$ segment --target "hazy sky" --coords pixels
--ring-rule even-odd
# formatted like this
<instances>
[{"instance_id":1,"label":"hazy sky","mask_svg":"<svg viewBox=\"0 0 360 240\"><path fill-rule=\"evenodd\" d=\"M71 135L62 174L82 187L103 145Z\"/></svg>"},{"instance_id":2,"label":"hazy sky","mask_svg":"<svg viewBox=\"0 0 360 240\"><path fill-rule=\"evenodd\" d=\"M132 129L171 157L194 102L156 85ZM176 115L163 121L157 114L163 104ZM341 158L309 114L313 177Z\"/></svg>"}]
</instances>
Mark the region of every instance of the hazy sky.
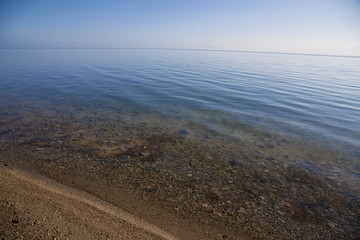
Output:
<instances>
[{"instance_id":1,"label":"hazy sky","mask_svg":"<svg viewBox=\"0 0 360 240\"><path fill-rule=\"evenodd\" d=\"M0 0L0 47L144 47L177 48L223 49L261 51L271 51L351 55L360 55L360 0L216 0L130 0L126 1L116 0Z\"/></svg>"}]
</instances>

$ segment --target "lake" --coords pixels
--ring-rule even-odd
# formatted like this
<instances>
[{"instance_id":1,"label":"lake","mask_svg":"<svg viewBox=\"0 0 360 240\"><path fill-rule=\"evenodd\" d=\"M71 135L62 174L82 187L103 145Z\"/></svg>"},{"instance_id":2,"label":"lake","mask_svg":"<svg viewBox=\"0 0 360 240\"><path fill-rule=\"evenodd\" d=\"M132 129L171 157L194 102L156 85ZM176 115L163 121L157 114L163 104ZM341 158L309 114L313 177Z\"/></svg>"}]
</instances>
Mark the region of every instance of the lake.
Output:
<instances>
[{"instance_id":1,"label":"lake","mask_svg":"<svg viewBox=\"0 0 360 240\"><path fill-rule=\"evenodd\" d=\"M175 201L187 211L211 208L211 213L236 229L254 236L330 238L352 238L359 236L360 168L360 57L350 57L226 51L167 50L150 49L1 49L0 54L0 156L10 163L22 167L38 169L46 175L68 184L74 179L74 186L96 193L96 185L116 186L122 184L142 190L164 202ZM120 181L113 176L127 176ZM135 184L141 178L142 184Z\"/></svg>"}]
</instances>

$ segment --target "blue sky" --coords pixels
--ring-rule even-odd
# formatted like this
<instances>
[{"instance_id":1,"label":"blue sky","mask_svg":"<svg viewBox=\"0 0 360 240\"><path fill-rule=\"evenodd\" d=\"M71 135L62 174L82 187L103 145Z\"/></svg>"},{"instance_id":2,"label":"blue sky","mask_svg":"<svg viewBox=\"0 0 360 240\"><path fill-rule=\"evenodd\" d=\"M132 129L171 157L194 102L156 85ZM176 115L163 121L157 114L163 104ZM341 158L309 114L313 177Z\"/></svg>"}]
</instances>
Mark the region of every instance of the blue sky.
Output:
<instances>
[{"instance_id":1,"label":"blue sky","mask_svg":"<svg viewBox=\"0 0 360 240\"><path fill-rule=\"evenodd\" d=\"M304 0L300 1L290 0L188 0L177 1L167 0L133 0L129 1L101 0L31 0L0 0L0 47L139 47L220 49L308 53L323 54L360 55L360 0Z\"/></svg>"}]
</instances>

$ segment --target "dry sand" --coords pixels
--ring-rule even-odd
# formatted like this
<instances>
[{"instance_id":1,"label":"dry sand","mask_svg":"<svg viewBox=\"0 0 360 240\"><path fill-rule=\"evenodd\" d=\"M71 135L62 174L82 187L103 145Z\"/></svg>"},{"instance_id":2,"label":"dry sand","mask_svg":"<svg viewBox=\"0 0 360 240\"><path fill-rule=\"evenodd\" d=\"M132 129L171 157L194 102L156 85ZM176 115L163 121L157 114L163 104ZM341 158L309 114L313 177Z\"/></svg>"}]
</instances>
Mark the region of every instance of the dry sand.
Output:
<instances>
[{"instance_id":1,"label":"dry sand","mask_svg":"<svg viewBox=\"0 0 360 240\"><path fill-rule=\"evenodd\" d=\"M68 187L63 185L43 176L31 174L17 169L11 169L7 167L0 167L0 191L1 195L0 222L0 235L1 239L177 239L165 231L126 212L119 208L85 192Z\"/></svg>"}]
</instances>

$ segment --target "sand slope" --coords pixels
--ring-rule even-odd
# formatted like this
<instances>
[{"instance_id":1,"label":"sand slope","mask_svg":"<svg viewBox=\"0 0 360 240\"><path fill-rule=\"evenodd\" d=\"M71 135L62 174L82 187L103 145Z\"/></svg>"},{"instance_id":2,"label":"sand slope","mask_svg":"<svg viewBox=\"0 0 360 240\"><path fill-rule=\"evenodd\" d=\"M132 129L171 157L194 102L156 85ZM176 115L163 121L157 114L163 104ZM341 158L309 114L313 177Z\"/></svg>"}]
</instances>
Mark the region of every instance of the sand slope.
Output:
<instances>
[{"instance_id":1,"label":"sand slope","mask_svg":"<svg viewBox=\"0 0 360 240\"><path fill-rule=\"evenodd\" d=\"M45 177L28 173L17 169L12 169L5 167L0 167L0 235L1 239L117 239L177 239L165 231L126 212L117 207L83 191L70 188Z\"/></svg>"}]
</instances>

